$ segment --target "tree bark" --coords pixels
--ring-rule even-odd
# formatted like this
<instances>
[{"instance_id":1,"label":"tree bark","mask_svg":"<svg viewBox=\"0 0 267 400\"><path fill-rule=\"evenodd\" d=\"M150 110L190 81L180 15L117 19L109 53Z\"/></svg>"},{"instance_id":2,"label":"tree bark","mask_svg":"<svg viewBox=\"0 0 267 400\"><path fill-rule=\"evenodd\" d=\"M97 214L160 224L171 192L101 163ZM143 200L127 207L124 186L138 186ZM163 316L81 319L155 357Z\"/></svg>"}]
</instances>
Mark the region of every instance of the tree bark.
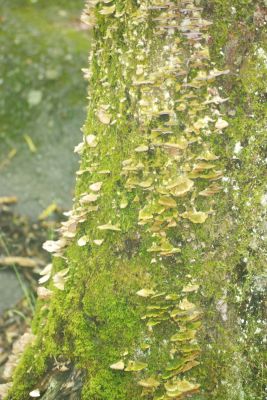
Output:
<instances>
[{"instance_id":1,"label":"tree bark","mask_svg":"<svg viewBox=\"0 0 267 400\"><path fill-rule=\"evenodd\" d=\"M266 30L266 3L259 1L241 0L175 1L150 0L138 1L131 0L97 1L89 0L82 18L92 27L93 41L86 76L89 80L89 100L88 117L83 128L84 140L75 150L81 154L81 167L77 174L76 194L72 211L67 222L63 224L59 241L46 243L45 247L54 254L52 274L47 288L39 291L41 297L33 326L36 340L25 352L16 371L7 400L28 400L30 391L39 390L42 399L77 399L94 400L181 399L191 396L198 400L262 400L264 396L264 287L266 283L264 238L266 234L266 194L264 190L266 163L266 79L267 75Z\"/></svg>"}]
</instances>

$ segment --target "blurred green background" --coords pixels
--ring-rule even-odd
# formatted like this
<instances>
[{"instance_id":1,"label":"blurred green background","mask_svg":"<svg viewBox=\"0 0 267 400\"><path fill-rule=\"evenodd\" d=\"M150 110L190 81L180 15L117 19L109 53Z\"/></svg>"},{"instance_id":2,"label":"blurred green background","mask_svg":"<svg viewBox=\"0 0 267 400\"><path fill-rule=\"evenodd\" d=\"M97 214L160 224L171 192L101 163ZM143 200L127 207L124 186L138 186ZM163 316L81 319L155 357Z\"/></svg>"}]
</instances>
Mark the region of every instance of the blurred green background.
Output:
<instances>
[{"instance_id":1,"label":"blurred green background","mask_svg":"<svg viewBox=\"0 0 267 400\"><path fill-rule=\"evenodd\" d=\"M86 67L90 41L88 32L79 20L84 4L84 0L0 0L0 173L0 196L18 196L18 212L35 217L52 202L56 202L60 207L70 207L78 161L73 152L73 146L81 141L80 128L85 118L86 104L86 85L80 68Z\"/></svg>"}]
</instances>

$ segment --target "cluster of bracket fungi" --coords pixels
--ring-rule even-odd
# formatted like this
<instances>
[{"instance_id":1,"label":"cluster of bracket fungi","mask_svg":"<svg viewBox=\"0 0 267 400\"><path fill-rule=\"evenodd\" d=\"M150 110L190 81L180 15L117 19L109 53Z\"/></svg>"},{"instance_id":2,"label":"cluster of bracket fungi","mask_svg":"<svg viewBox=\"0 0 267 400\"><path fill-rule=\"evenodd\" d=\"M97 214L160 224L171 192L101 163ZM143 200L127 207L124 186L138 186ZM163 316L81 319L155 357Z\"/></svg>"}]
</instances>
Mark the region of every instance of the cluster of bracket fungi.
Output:
<instances>
[{"instance_id":1,"label":"cluster of bracket fungi","mask_svg":"<svg viewBox=\"0 0 267 400\"><path fill-rule=\"evenodd\" d=\"M131 83L128 87L131 104L135 105L133 115L137 123L142 139L129 159L123 161L121 174L126 192L136 192L136 202L141 191L144 205L138 214L138 224L151 239L151 244L147 251L151 257L151 263L164 263L167 257L179 257L183 245L174 245L172 239L175 228L186 224L203 224L213 213L214 197L221 189L218 181L223 176L217 165L218 156L213 153L209 144L211 135L220 135L228 125L219 109L220 104L228 100L222 98L214 84L216 78L229 72L215 70L210 60L208 44L208 29L211 23L202 17L202 8L195 4L197 0L138 0L138 12L127 14L127 4L118 11L114 0L88 0L82 20L92 28L97 27L97 18L112 18L105 39L110 39L125 15L129 32L123 36L128 51L110 48L117 54L123 68L122 74L126 82L131 75ZM146 313L142 319L146 321L150 337L160 323L168 324L177 331L170 337L164 339L164 346L168 349L170 362L158 373L145 378L144 371L149 365L145 362L120 360L110 366L113 370L141 372L142 376L138 383L142 388L142 395L155 400L180 399L197 392L200 385L185 379L183 374L199 364L197 360L200 351L196 337L201 324L201 313L197 306L187 298L196 292L200 286L194 281L188 281L179 293L159 292L152 288L142 288L137 294L147 302ZM97 202L101 195L102 181L91 182L90 193L82 193L68 220L62 228L63 238L56 244L51 242L46 245L49 251L62 249L70 239L75 236L77 224L85 220L87 212L98 212ZM119 123L120 115L114 115L116 109L109 104L97 104L93 112L101 124L108 127ZM80 155L86 150L94 151L93 159L97 160L97 148L100 138L91 133L85 135L82 143L75 148ZM108 99L114 95L108 81L108 66L104 65L103 70L106 75L102 79L102 97ZM98 162L94 162L90 167L78 171L78 177L87 172L96 172L104 176L111 171L97 171ZM101 231L120 231L120 225L109 222L96 228ZM101 68L102 49L93 45L90 60L96 57ZM87 235L78 240L78 246L84 246L90 239ZM124 199L119 208L127 208L128 202ZM91 70L84 70L88 80L92 75ZM102 240L94 240L95 245L101 245ZM149 345L144 345L144 352L149 349ZM121 103L127 100L122 96Z\"/></svg>"},{"instance_id":2,"label":"cluster of bracket fungi","mask_svg":"<svg viewBox=\"0 0 267 400\"><path fill-rule=\"evenodd\" d=\"M220 191L220 186L216 182L223 176L216 166L217 156L209 149L208 139L209 135L218 135L228 126L217 106L227 100L220 97L218 90L212 84L215 78L229 72L211 69L209 51L207 44L207 32L210 22L202 18L202 8L195 6L194 0L182 1L156 1L142 2L142 10L154 24L154 34L161 37L161 51L149 45L141 47L131 92L133 101L137 101L135 87L139 87L136 115L143 133L143 141L136 147L134 156L123 162L123 174L126 180L126 188L131 191L141 187L146 195L146 205L139 211L139 225L144 226L153 239L152 246L146 250L151 254L151 263L161 262L164 258L181 252L181 248L172 244L168 231L174 229L184 218L194 224L203 224L213 212L211 197ZM183 374L199 364L196 359L199 354L196 335L200 325L201 314L196 305L189 301L186 296L198 290L198 285L190 283L182 289L181 295L155 292L149 289L141 289L137 294L148 299L147 314L142 318L147 321L149 331L163 322L177 325L177 332L169 338L170 363L162 373L138 381L143 388L142 395L157 399L180 399L199 391L199 385L180 378ZM198 195L207 200L200 203L205 206L205 210L195 209ZM160 389L163 385L165 394ZM141 365L140 369L146 368Z\"/></svg>"}]
</instances>

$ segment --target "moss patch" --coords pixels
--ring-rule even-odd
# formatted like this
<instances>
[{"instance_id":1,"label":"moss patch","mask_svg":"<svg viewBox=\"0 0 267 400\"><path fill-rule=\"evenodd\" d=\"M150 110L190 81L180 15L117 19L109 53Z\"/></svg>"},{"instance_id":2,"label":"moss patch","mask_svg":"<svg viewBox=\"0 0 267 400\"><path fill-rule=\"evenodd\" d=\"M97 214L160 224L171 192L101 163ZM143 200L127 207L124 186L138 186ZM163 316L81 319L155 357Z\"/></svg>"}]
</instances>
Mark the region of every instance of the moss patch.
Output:
<instances>
[{"instance_id":1,"label":"moss patch","mask_svg":"<svg viewBox=\"0 0 267 400\"><path fill-rule=\"evenodd\" d=\"M223 49L231 55L233 43L229 45L229 32L245 19L249 24L247 29L252 45L247 56L239 47L243 30L235 31L237 51L228 60L231 78L221 78L222 93L231 100L221 106L221 113L227 115L229 129L205 138L205 145L211 145L213 153L220 155L219 165L224 169L223 191L214 202L198 199L196 204L212 214L204 225L195 225L183 219L179 220L180 231L174 227L168 231L167 237L175 247L182 243L182 256L172 256L165 260L153 259L148 251L157 235L152 236L150 229L138 222L139 211L145 207L150 198L140 185L131 191L125 189L125 177L121 175L122 163L136 152L136 147L148 142L146 133L135 120L147 118L137 106L144 93L132 85L132 77L140 57L139 38L144 39L156 54L162 50L162 40L153 34L155 26L151 19L143 19L136 2L116 1L117 7L126 13L125 18L103 17L103 8L98 6L96 13L98 23L92 55L88 118L83 129L85 137L95 135L98 145L96 152L88 143L84 145L81 167L84 171L78 179L76 190L76 208L83 193L88 191L89 183L103 181L103 194L97 202L99 209L96 213L92 212L78 230L76 239L86 234L90 239L88 246L79 247L75 240L67 247L66 259L54 263L54 272L68 266L69 273L64 292L57 291L50 301L49 309L41 309L36 319L38 338L36 353L41 366L36 375L41 376L51 357L64 356L88 373L83 390L82 399L139 400L142 392L136 383L149 375L160 375L169 358L170 345L166 337L175 334L175 325L166 321L151 333L141 318L147 310L147 303L135 295L142 288L177 294L180 302L182 287L192 279L201 285L199 293L190 295L190 300L202 305L203 325L200 337L202 348L201 364L184 375L202 384L202 389L195 399L237 400L246 399L261 400L263 393L261 339L254 338L262 329L262 302L259 284L263 273L262 220L262 183L264 171L263 146L263 123L266 110L261 100L263 88L254 77L254 70L263 78L266 72L255 51L265 38L254 34L253 9L249 8L250 2L209 1L207 11L212 10L215 24L210 31L212 60L223 66L225 53L219 54ZM9 399L24 399L36 376L28 384L28 368L33 361L25 356L15 378L15 384L10 394ZM158 178L165 174L160 168L168 157L148 153L138 159L145 164L140 173L140 178L150 171L158 171ZM130 359L149 364L147 370L133 373L112 370L108 367L122 358L127 363ZM179 211L194 203L194 198L178 201ZM157 121L152 120L152 130L160 125L168 113L163 113ZM159 303L164 308L166 301L164 295L156 301L150 298L152 307ZM106 224L119 227L119 231L102 230L97 228ZM177 135L181 134L186 122L187 115L182 115ZM128 199L128 208L120 209L121 198ZM198 92L198 99L204 99L206 87ZM190 72L190 79L195 80L198 68ZM190 326L191 332L199 327L194 320ZM105 241L98 247L93 243L95 239ZM198 190L203 190L204 184L195 183ZM150 344L149 350L144 350L143 343ZM163 385L157 393L163 397ZM241 68L241 73L235 76L236 68ZM22 380L27 382L24 388L19 385ZM181 44L181 52L188 52ZM213 206L217 214L208 209ZM236 7L235 13L230 10L232 6Z\"/></svg>"}]
</instances>

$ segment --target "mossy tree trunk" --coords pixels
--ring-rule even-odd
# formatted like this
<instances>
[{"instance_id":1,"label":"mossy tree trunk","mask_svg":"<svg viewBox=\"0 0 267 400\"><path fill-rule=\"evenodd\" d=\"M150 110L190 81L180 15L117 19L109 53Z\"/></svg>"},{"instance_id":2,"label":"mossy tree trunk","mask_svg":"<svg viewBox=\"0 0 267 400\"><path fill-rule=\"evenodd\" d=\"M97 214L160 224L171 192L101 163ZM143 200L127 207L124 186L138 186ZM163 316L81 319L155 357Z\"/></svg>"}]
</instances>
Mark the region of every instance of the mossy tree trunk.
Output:
<instances>
[{"instance_id":1,"label":"mossy tree trunk","mask_svg":"<svg viewBox=\"0 0 267 400\"><path fill-rule=\"evenodd\" d=\"M7 398L14 400L28 399L30 391L39 389L42 399L134 400L141 399L181 399L191 395L198 400L262 400L264 396L263 340L264 302L264 239L267 230L264 218L267 200L263 185L266 166L264 139L266 132L266 85L267 73L266 10L264 1L236 0L179 1L143 0L89 1L83 18L93 28L93 42L90 56L88 117L83 128L84 140L76 149L81 155L81 167L77 175L76 196L72 213L62 228L60 241L45 244L55 254L49 291L40 290L41 298L33 325L36 340L26 351L15 374L13 386Z\"/></svg>"}]
</instances>

